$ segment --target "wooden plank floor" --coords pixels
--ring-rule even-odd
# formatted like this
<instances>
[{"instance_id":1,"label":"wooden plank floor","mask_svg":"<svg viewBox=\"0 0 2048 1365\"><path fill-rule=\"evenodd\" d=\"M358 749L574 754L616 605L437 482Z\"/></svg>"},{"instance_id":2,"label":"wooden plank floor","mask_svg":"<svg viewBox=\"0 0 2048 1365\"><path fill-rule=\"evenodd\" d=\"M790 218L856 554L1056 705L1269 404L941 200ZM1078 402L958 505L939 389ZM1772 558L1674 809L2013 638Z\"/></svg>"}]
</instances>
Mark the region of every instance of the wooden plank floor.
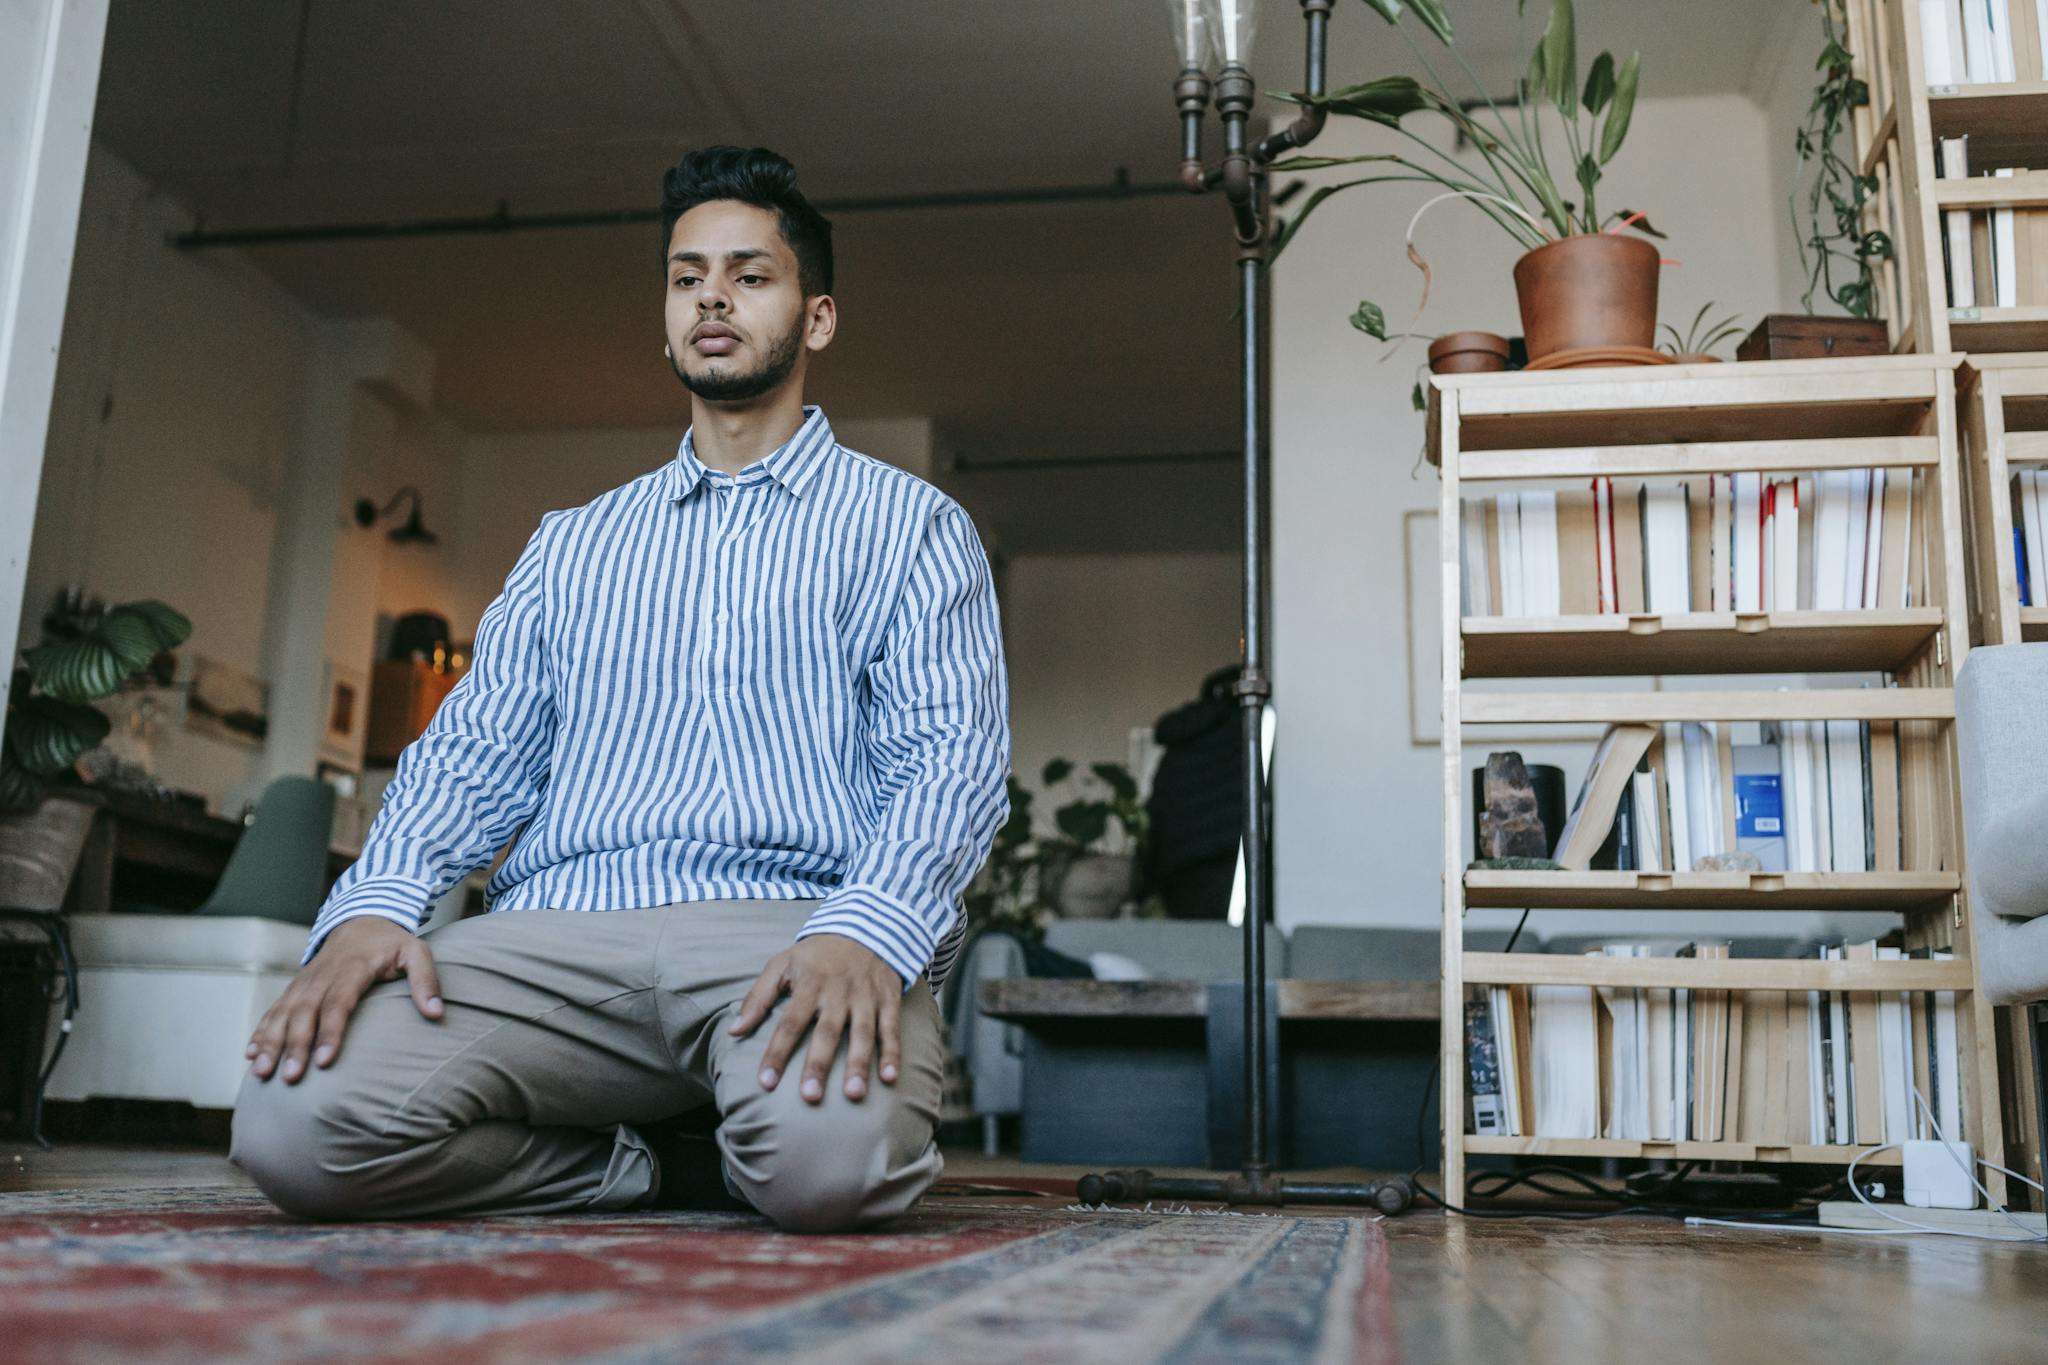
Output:
<instances>
[{"instance_id":1,"label":"wooden plank floor","mask_svg":"<svg viewBox=\"0 0 2048 1365\"><path fill-rule=\"evenodd\" d=\"M2048 1246L1987 1244L1946 1237L1691 1229L1669 1220L1634 1217L1585 1222L1466 1220L1423 1211L1388 1221L1390 1281L1403 1360L1414 1362L1497 1360L1612 1360L1817 1361L2048 1360ZM50 1153L20 1144L0 1146L0 1191L157 1185L246 1187L248 1181L217 1152L67 1143ZM945 1180L964 1184L997 1179L1044 1181L1055 1193L1014 1200L1019 1206L1063 1207L1079 1167L1037 1166L949 1151ZM986 1203L987 1193L960 1195Z\"/></svg>"}]
</instances>

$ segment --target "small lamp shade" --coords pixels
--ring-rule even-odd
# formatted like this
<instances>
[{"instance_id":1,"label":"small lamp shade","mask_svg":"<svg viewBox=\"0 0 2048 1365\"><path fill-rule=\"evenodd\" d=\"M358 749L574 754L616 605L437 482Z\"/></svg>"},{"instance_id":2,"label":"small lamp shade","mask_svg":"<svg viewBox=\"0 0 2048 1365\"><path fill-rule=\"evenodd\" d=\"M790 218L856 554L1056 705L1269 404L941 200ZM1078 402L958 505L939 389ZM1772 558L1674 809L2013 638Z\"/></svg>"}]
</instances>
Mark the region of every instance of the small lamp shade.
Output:
<instances>
[{"instance_id":1,"label":"small lamp shade","mask_svg":"<svg viewBox=\"0 0 2048 1365\"><path fill-rule=\"evenodd\" d=\"M1180 57L1182 70L1193 69L1213 73L1215 47L1211 22L1207 9L1213 6L1213 0L1167 0L1171 13L1177 49Z\"/></svg>"},{"instance_id":2,"label":"small lamp shade","mask_svg":"<svg viewBox=\"0 0 2048 1365\"><path fill-rule=\"evenodd\" d=\"M1255 30L1255 0L1205 0L1213 35L1212 39L1225 66L1247 67Z\"/></svg>"}]
</instances>

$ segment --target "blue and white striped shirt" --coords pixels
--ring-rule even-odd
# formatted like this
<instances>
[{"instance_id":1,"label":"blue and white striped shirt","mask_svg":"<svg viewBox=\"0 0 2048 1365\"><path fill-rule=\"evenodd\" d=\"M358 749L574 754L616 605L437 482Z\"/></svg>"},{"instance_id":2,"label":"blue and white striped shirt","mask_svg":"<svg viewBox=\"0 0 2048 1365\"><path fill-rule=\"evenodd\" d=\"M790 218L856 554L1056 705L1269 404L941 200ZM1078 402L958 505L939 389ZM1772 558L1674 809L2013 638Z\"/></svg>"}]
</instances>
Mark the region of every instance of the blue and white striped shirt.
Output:
<instances>
[{"instance_id":1,"label":"blue and white striped shirt","mask_svg":"<svg viewBox=\"0 0 2048 1365\"><path fill-rule=\"evenodd\" d=\"M479 623L471 666L402 757L357 862L340 877L314 924L303 963L342 920L375 914L417 931L432 903L526 826L486 891L491 911L544 907L597 911L722 898L823 899L798 936L837 933L869 947L905 979L943 980L965 928L960 901L1008 814L1009 700L997 605L987 555L968 515L950 496L912 474L839 445L821 408L811 405L792 439L735 475L704 466L686 432L675 460L575 509L547 512Z\"/></svg>"}]
</instances>

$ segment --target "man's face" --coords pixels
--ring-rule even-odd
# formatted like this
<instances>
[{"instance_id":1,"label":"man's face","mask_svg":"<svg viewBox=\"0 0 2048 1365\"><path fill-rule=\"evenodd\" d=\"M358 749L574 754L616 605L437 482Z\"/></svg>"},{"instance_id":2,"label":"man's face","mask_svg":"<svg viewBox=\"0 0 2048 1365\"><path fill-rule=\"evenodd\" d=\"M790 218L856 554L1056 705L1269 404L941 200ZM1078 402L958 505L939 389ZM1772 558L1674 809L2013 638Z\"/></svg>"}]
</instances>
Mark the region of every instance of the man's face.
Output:
<instances>
[{"instance_id":1,"label":"man's face","mask_svg":"<svg viewBox=\"0 0 2048 1365\"><path fill-rule=\"evenodd\" d=\"M679 218L671 235L666 277L665 331L675 373L690 393L711 402L744 403L776 390L789 380L807 350L821 349L831 336L829 296L806 301L799 279L798 264L773 212L736 201L720 200L698 205Z\"/></svg>"}]
</instances>

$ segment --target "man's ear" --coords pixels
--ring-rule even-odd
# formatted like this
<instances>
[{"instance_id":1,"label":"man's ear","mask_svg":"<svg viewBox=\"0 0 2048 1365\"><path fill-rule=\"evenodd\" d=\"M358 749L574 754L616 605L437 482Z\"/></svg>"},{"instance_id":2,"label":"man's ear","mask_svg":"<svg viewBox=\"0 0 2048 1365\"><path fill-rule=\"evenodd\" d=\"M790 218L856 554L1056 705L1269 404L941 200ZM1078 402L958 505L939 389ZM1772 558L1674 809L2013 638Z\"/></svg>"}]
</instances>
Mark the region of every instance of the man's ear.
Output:
<instances>
[{"instance_id":1,"label":"man's ear","mask_svg":"<svg viewBox=\"0 0 2048 1365\"><path fill-rule=\"evenodd\" d=\"M820 295L807 299L806 306L809 316L805 342L806 348L812 351L821 351L827 347L836 334L836 302L831 295Z\"/></svg>"}]
</instances>

